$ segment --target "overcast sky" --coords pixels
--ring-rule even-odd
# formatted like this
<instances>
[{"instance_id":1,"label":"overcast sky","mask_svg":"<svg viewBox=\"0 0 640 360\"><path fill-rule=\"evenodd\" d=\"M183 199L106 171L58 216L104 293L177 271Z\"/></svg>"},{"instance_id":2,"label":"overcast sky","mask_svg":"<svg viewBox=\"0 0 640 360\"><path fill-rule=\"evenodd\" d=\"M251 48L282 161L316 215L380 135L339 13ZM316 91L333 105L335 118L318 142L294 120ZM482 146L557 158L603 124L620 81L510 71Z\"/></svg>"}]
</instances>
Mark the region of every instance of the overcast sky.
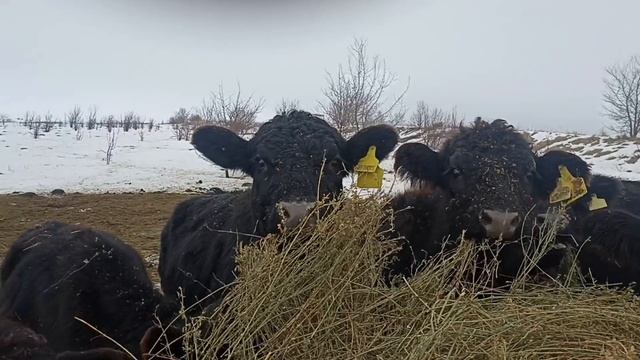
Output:
<instances>
[{"instance_id":1,"label":"overcast sky","mask_svg":"<svg viewBox=\"0 0 640 360\"><path fill-rule=\"evenodd\" d=\"M412 108L419 99L444 108L455 106L467 117L504 118L523 128L596 132L604 126L601 105L603 67L640 53L640 0L396 0L392 1L338 0L328 1L208 0L0 0L0 112L19 117L25 110L62 114L76 104L83 106L97 105L100 113L122 113L129 110L164 121L179 107L194 107L221 82L228 88L240 83L244 92L266 99L262 120L270 117L281 98L298 99L305 109L316 110L325 81L325 71L332 71L346 58L347 48L355 36L367 40L371 54L379 54L402 81L411 80L405 103Z\"/></svg>"}]
</instances>

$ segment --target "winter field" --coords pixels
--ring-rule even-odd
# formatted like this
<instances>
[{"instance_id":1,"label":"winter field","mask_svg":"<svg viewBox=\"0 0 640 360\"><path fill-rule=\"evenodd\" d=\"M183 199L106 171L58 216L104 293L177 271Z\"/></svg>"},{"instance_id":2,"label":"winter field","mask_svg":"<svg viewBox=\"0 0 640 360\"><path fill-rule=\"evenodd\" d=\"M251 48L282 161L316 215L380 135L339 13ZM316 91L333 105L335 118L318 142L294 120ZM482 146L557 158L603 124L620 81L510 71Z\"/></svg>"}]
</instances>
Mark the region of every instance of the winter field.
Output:
<instances>
[{"instance_id":1,"label":"winter field","mask_svg":"<svg viewBox=\"0 0 640 360\"><path fill-rule=\"evenodd\" d=\"M16 123L8 123L0 127L0 259L11 242L27 229L46 220L55 219L72 223L81 223L113 233L134 246L148 262L151 275L155 277L158 243L162 229L176 204L194 194L208 191L216 187L225 190L243 189L251 185L251 179L239 173L231 173L227 179L224 170L200 156L187 141L178 141L170 125L161 125L149 131L146 127L141 138L140 130L117 130L117 140L110 164L106 163L107 140L109 133L106 128L76 131L68 126L54 128L36 139L28 128ZM616 138L527 131L537 150L563 149L575 152L592 164L594 172L631 180L640 180L640 141L622 140ZM383 192L399 192L408 185L394 177L393 154L381 164L385 171ZM420 132L413 129L400 129L401 142L423 141ZM62 189L68 194L62 197L48 196L53 189ZM345 178L345 187L353 189L353 177Z\"/></svg>"},{"instance_id":2,"label":"winter field","mask_svg":"<svg viewBox=\"0 0 640 360\"><path fill-rule=\"evenodd\" d=\"M94 193L151 192L201 192L216 187L226 190L240 189L250 185L251 179L239 173L231 173L229 178L225 177L224 170L200 156L187 141L177 141L170 125L162 125L150 131L131 130L127 132L117 129L117 140L110 165L106 163L106 155L108 132L106 128L90 130L82 129L78 132L69 127L57 127L35 139L30 129L15 123L9 123L0 128L0 194L8 194L16 192L33 192L37 194L46 194L55 189L62 189L66 192ZM640 181L640 140L627 140L605 137L535 131L528 132L535 144L535 148L542 152L552 149L562 149L571 151L581 156L592 165L594 173L604 174L624 179ZM385 173L384 190L398 191L407 186L393 176L393 155L381 163ZM402 141L421 141L415 130L402 129ZM348 177L344 183L347 188L351 186L353 179Z\"/></svg>"}]
</instances>

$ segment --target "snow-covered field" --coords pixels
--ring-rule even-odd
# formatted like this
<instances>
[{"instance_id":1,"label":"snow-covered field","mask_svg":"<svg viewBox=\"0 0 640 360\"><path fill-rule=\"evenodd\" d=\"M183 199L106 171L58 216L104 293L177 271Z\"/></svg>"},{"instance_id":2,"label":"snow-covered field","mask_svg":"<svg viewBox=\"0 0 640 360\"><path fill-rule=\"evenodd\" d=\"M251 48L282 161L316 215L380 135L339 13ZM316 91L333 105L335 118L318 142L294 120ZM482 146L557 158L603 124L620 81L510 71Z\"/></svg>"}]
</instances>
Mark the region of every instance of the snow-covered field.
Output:
<instances>
[{"instance_id":1,"label":"snow-covered field","mask_svg":"<svg viewBox=\"0 0 640 360\"><path fill-rule=\"evenodd\" d=\"M227 179L223 170L200 156L187 141L177 141L170 126L164 125L157 130L144 130L144 140L140 139L139 131L125 132L119 129L117 144L111 164L107 165L105 159L108 133L105 128L94 130L82 130L83 136L79 141L75 131L68 127L56 128L35 140L30 130L16 123L9 123L0 128L0 193L25 192L46 193L58 188L71 192L99 193L112 192L164 191L205 191L215 186L226 190L241 189L252 181L238 172ZM640 181L640 141L621 140L613 138L543 132L531 132L536 147L543 151L554 148L568 149L580 155L593 166L594 173L605 174L621 178ZM395 178L392 171L393 161L391 157L381 163L385 173L384 191L395 191L403 189L407 186ZM346 178L345 187L352 187L353 178ZM412 134L404 132L404 137L411 138Z\"/></svg>"},{"instance_id":2,"label":"snow-covered field","mask_svg":"<svg viewBox=\"0 0 640 360\"><path fill-rule=\"evenodd\" d=\"M171 127L167 125L160 126L159 130L145 131L142 142L138 131L131 130L127 132L119 130L116 147L110 164L106 165L107 132L106 128L91 130L84 129L82 139L77 140L75 131L69 127L55 128L35 139L29 129L16 123L9 123L4 127L0 126L0 193L24 192L47 193L54 189L62 189L67 192L99 193L112 192L168 191L180 192L189 190L202 191L215 187L227 190L239 189L250 184L251 178L233 172L230 178L226 178L224 170L200 156L187 141L177 141ZM392 159L381 163L386 172L384 190L399 189L404 185L394 181ZM350 187L354 179L346 178L345 185Z\"/></svg>"},{"instance_id":3,"label":"snow-covered field","mask_svg":"<svg viewBox=\"0 0 640 360\"><path fill-rule=\"evenodd\" d=\"M640 138L636 139L623 139L607 136L580 135L545 132L531 132L530 134L534 141L536 149L542 153L552 149L559 149L568 151L579 155L588 163L592 166L593 173L611 176L627 180L640 181Z\"/></svg>"}]
</instances>

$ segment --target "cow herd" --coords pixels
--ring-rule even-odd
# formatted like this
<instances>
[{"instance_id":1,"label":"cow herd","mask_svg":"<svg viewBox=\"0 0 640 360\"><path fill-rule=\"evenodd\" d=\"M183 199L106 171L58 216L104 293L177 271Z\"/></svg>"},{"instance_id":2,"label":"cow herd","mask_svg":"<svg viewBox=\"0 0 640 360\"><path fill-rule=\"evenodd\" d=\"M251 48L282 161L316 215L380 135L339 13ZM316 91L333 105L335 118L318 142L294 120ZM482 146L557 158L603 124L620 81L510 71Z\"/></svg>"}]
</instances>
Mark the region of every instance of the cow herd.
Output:
<instances>
[{"instance_id":1,"label":"cow herd","mask_svg":"<svg viewBox=\"0 0 640 360\"><path fill-rule=\"evenodd\" d=\"M237 276L235 257L238 244L251 244L280 229L280 225L295 227L316 204L317 199L336 198L343 192L343 180L374 145L378 160L388 157L400 139L395 129L386 125L369 126L346 139L323 120L305 111L290 111L264 123L249 141L215 125L202 127L193 134L192 143L200 154L223 168L240 170L254 179L250 190L192 197L177 206L162 232L159 268L162 292L154 287L137 252L113 235L88 228L51 221L26 232L12 244L0 270L0 359L107 359L146 358L160 349L177 357L184 353L178 339L182 327L178 315L183 305L190 317L216 305ZM640 185L590 173L590 166L577 155L555 150L538 156L524 137L501 119L489 123L478 119L472 124L462 128L437 151L418 143L405 143L396 150L394 168L398 175L410 181L412 188L395 196L389 205L395 210L394 225L401 247L389 267L387 276L412 276L435 254L445 248L455 246L460 234L471 240L501 240L505 245L498 254L499 266L495 287L504 285L515 276L525 256L522 244L555 205L566 208L567 218L555 241L562 245L540 259L538 270L552 275L570 249L576 250L580 270L595 282L634 288L640 274ZM563 178L568 175L581 191L555 201Z\"/></svg>"}]
</instances>

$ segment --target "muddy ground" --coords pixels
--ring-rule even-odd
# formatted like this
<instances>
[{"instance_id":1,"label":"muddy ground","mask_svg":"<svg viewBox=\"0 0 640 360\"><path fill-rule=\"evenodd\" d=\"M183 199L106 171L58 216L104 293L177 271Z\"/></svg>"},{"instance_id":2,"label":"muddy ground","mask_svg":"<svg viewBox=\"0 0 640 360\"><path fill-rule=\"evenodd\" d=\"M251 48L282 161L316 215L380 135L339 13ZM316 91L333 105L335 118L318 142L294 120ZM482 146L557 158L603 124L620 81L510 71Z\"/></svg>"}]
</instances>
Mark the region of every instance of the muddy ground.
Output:
<instances>
[{"instance_id":1,"label":"muddy ground","mask_svg":"<svg viewBox=\"0 0 640 360\"><path fill-rule=\"evenodd\" d=\"M154 193L142 193L140 194L68 194L61 197L18 195L0 195L0 258L2 258L10 245L22 232L39 223L53 219L71 223L81 223L116 235L137 249L148 262L148 271L154 281L158 280L156 270L160 236L162 229L177 203L194 194Z\"/></svg>"}]
</instances>

